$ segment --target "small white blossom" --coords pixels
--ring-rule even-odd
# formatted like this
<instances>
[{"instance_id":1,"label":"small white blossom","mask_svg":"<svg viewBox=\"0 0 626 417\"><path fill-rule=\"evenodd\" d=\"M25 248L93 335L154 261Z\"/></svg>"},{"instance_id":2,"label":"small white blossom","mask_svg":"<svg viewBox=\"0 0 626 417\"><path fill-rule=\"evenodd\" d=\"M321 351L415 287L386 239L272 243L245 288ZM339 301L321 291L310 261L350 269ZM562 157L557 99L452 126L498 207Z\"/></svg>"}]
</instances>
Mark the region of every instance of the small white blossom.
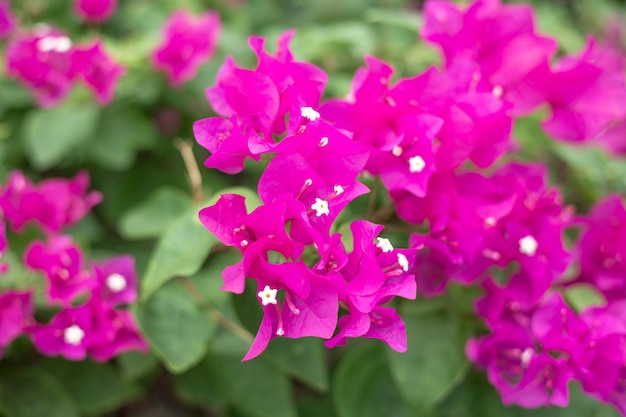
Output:
<instances>
[{"instance_id":1,"label":"small white blossom","mask_svg":"<svg viewBox=\"0 0 626 417\"><path fill-rule=\"evenodd\" d=\"M341 185L337 184L335 184L333 189L336 196L343 194L345 190L344 189Z\"/></svg>"},{"instance_id":2,"label":"small white blossom","mask_svg":"<svg viewBox=\"0 0 626 417\"><path fill-rule=\"evenodd\" d=\"M79 346L85 336L85 332L79 326L74 324L66 328L65 329L63 334L65 343L74 346Z\"/></svg>"},{"instance_id":3,"label":"small white blossom","mask_svg":"<svg viewBox=\"0 0 626 417\"><path fill-rule=\"evenodd\" d=\"M492 94L497 98L498 98L502 97L503 93L503 89L502 86L498 85L495 85L492 90Z\"/></svg>"},{"instance_id":4,"label":"small white blossom","mask_svg":"<svg viewBox=\"0 0 626 417\"><path fill-rule=\"evenodd\" d=\"M389 239L378 237L377 238L377 242L376 246L384 252L386 253L391 252L395 249L394 248L391 243Z\"/></svg>"},{"instance_id":5,"label":"small white blossom","mask_svg":"<svg viewBox=\"0 0 626 417\"><path fill-rule=\"evenodd\" d=\"M311 209L315 210L316 214L317 217L321 217L323 215L329 215L330 213L329 206L327 201L319 198L316 198L314 204L311 205Z\"/></svg>"},{"instance_id":6,"label":"small white blossom","mask_svg":"<svg viewBox=\"0 0 626 417\"><path fill-rule=\"evenodd\" d=\"M528 347L521 353L520 358L520 364L523 369L527 369L528 366L534 354L535 353L533 349L529 347Z\"/></svg>"},{"instance_id":7,"label":"small white blossom","mask_svg":"<svg viewBox=\"0 0 626 417\"><path fill-rule=\"evenodd\" d=\"M487 217L484 221L484 225L488 227L493 227L497 224L497 220L493 217Z\"/></svg>"},{"instance_id":8,"label":"small white blossom","mask_svg":"<svg viewBox=\"0 0 626 417\"><path fill-rule=\"evenodd\" d=\"M409 269L409 265L408 260L404 254L398 253L397 256L398 263L401 267L403 271L407 272Z\"/></svg>"},{"instance_id":9,"label":"small white blossom","mask_svg":"<svg viewBox=\"0 0 626 417\"><path fill-rule=\"evenodd\" d=\"M519 252L528 256L534 256L536 253L538 247L538 243L534 237L530 235L527 235L519 240Z\"/></svg>"},{"instance_id":10,"label":"small white blossom","mask_svg":"<svg viewBox=\"0 0 626 417\"><path fill-rule=\"evenodd\" d=\"M37 47L40 51L45 52L55 51L61 53L67 52L71 49L72 43L70 39L66 36L45 36L37 41Z\"/></svg>"},{"instance_id":11,"label":"small white blossom","mask_svg":"<svg viewBox=\"0 0 626 417\"><path fill-rule=\"evenodd\" d=\"M127 288L127 283L125 277L117 273L113 273L108 276L105 281L106 286L113 292L118 292L122 291Z\"/></svg>"},{"instance_id":12,"label":"small white blossom","mask_svg":"<svg viewBox=\"0 0 626 417\"><path fill-rule=\"evenodd\" d=\"M261 300L263 306L267 306L269 304L277 304L278 301L276 297L277 297L277 289L271 289L267 284L263 290L263 291L258 292L258 296Z\"/></svg>"},{"instance_id":13,"label":"small white blossom","mask_svg":"<svg viewBox=\"0 0 626 417\"><path fill-rule=\"evenodd\" d=\"M396 145L397 146L394 146L392 150L392 154L397 157L401 156L403 154L403 150L400 146Z\"/></svg>"},{"instance_id":14,"label":"small white blossom","mask_svg":"<svg viewBox=\"0 0 626 417\"><path fill-rule=\"evenodd\" d=\"M313 122L320 118L320 114L312 108L310 107L302 107L301 110L301 116Z\"/></svg>"},{"instance_id":15,"label":"small white blossom","mask_svg":"<svg viewBox=\"0 0 626 417\"><path fill-rule=\"evenodd\" d=\"M410 158L409 161L409 171L412 173L417 173L421 172L425 168L426 164L424 160L421 156L417 155L415 156Z\"/></svg>"}]
</instances>

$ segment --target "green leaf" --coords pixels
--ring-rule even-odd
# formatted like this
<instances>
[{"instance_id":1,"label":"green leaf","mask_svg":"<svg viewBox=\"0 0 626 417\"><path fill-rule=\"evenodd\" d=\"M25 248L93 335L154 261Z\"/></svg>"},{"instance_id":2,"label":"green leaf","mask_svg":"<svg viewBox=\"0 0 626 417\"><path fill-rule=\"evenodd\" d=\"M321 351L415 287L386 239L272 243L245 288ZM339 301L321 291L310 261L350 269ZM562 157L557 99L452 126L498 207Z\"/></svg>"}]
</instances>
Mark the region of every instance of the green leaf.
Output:
<instances>
[{"instance_id":1,"label":"green leaf","mask_svg":"<svg viewBox=\"0 0 626 417\"><path fill-rule=\"evenodd\" d=\"M177 386L185 398L197 404L210 406L218 402L226 402L244 414L251 417L295 417L296 413L291 385L288 378L261 358L246 362L241 362L239 356L227 355L211 355L197 367L185 374L177 377Z\"/></svg>"},{"instance_id":2,"label":"green leaf","mask_svg":"<svg viewBox=\"0 0 626 417\"><path fill-rule=\"evenodd\" d=\"M369 343L347 353L342 359L338 366L333 380L334 386L333 394L336 412L341 417L378 417L382 416L409 417L413 415L409 407L401 397L390 373L386 356L383 349L388 349L378 344Z\"/></svg>"},{"instance_id":3,"label":"green leaf","mask_svg":"<svg viewBox=\"0 0 626 417\"><path fill-rule=\"evenodd\" d=\"M600 306L606 303L606 301L597 288L589 284L584 284L580 283L567 287L564 292L564 296L567 301L576 311L580 311L588 307L596 306Z\"/></svg>"},{"instance_id":4,"label":"green leaf","mask_svg":"<svg viewBox=\"0 0 626 417\"><path fill-rule=\"evenodd\" d=\"M113 170L125 170L131 167L135 160L135 154L141 148L147 147L158 138L158 133L152 121L135 108L124 105L115 105L105 109L93 141L89 149L89 156L103 166Z\"/></svg>"},{"instance_id":5,"label":"green leaf","mask_svg":"<svg viewBox=\"0 0 626 417\"><path fill-rule=\"evenodd\" d=\"M181 214L166 230L160 239L148 265L146 274L142 282L143 293L141 298L145 301L159 288L175 276L189 276L195 274L201 267L213 246L220 242L201 223L198 217L199 207L194 207ZM261 203L254 191L240 186L223 190L222 193L237 193L245 196L248 210ZM201 207L213 205L219 199L220 195L215 195Z\"/></svg>"},{"instance_id":6,"label":"green leaf","mask_svg":"<svg viewBox=\"0 0 626 417\"><path fill-rule=\"evenodd\" d=\"M325 350L322 340L317 338L301 338L297 339L275 338L269 345L263 355L276 366L288 374L296 378L317 390L324 391L328 390L328 378L324 355Z\"/></svg>"},{"instance_id":7,"label":"green leaf","mask_svg":"<svg viewBox=\"0 0 626 417\"><path fill-rule=\"evenodd\" d=\"M146 239L158 237L162 234L172 222L188 209L191 204L189 196L181 190L172 187L164 186L156 190L140 204L127 211L122 217L118 226L120 232L123 237L127 239Z\"/></svg>"},{"instance_id":8,"label":"green leaf","mask_svg":"<svg viewBox=\"0 0 626 417\"><path fill-rule=\"evenodd\" d=\"M161 288L145 303L140 304L135 306L135 313L140 326L151 345L155 354L160 358L168 369L175 373L181 373L198 363L207 352L209 341L216 329L216 323L210 320L208 314L200 309L193 301L188 291L181 282L170 282L169 284Z\"/></svg>"},{"instance_id":9,"label":"green leaf","mask_svg":"<svg viewBox=\"0 0 626 417\"><path fill-rule=\"evenodd\" d=\"M115 410L139 394L138 388L120 377L114 368L107 364L97 364L90 361L76 362L67 361L62 359L53 359L40 362L39 367L55 377L63 388L69 393L76 403L80 412L86 414L97 414Z\"/></svg>"},{"instance_id":10,"label":"green leaf","mask_svg":"<svg viewBox=\"0 0 626 417\"><path fill-rule=\"evenodd\" d=\"M40 370L33 368L20 368L19 371L7 372L0 374L0 409L6 417L32 417L36 416L57 417L80 417L77 407L63 387L54 377Z\"/></svg>"},{"instance_id":11,"label":"green leaf","mask_svg":"<svg viewBox=\"0 0 626 417\"><path fill-rule=\"evenodd\" d=\"M421 412L428 411L445 397L462 379L468 368L468 362L465 357L464 347L468 334L455 317L436 313L420 314L411 313L404 316L407 332L408 350L404 353L399 353L388 350L388 355L390 362L391 373L403 398L417 410Z\"/></svg>"},{"instance_id":12,"label":"green leaf","mask_svg":"<svg viewBox=\"0 0 626 417\"><path fill-rule=\"evenodd\" d=\"M365 17L368 21L397 27L406 29L412 33L416 32L420 26L421 22L421 16L416 13L412 13L407 10L389 10L382 8L373 8L366 11Z\"/></svg>"},{"instance_id":13,"label":"green leaf","mask_svg":"<svg viewBox=\"0 0 626 417\"><path fill-rule=\"evenodd\" d=\"M119 364L122 375L125 378L133 381L144 377L153 372L158 368L159 362L157 358L153 354L134 351L130 351L117 356L117 360Z\"/></svg>"},{"instance_id":14,"label":"green leaf","mask_svg":"<svg viewBox=\"0 0 626 417\"><path fill-rule=\"evenodd\" d=\"M24 136L26 152L28 157L36 169L42 171L55 166L67 156L74 152L77 146L90 140L96 127L100 109L94 102L79 102L67 100L59 106L51 109L34 109L28 112L24 120Z\"/></svg>"}]
</instances>

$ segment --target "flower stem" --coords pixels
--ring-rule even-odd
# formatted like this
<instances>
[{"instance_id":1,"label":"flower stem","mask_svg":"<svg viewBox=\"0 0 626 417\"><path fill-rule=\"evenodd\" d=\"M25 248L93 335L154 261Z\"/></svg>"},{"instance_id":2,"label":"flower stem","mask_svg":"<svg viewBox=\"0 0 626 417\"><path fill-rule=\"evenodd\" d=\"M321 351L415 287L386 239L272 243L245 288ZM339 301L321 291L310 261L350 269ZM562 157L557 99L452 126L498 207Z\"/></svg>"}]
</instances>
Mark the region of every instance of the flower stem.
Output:
<instances>
[{"instance_id":1,"label":"flower stem","mask_svg":"<svg viewBox=\"0 0 626 417\"><path fill-rule=\"evenodd\" d=\"M179 138L175 140L174 145L180 152L186 167L189 182L192 192L192 197L194 204L200 204L203 200L202 178L196 162L191 143Z\"/></svg>"}]
</instances>

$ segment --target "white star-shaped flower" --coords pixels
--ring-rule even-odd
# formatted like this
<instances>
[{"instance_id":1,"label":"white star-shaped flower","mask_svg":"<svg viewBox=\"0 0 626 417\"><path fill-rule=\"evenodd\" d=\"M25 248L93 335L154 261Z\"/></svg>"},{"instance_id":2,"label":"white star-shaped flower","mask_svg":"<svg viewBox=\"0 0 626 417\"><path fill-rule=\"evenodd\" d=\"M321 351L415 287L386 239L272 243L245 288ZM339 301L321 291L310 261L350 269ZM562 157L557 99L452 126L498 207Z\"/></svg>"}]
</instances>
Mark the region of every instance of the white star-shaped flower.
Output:
<instances>
[{"instance_id":1,"label":"white star-shaped flower","mask_svg":"<svg viewBox=\"0 0 626 417\"><path fill-rule=\"evenodd\" d=\"M269 287L271 286L266 285L263 290L257 293L258 297L260 298L263 305L263 306L267 306L269 304L277 304L278 301L276 297L277 297L277 289L273 289Z\"/></svg>"},{"instance_id":2,"label":"white star-shaped flower","mask_svg":"<svg viewBox=\"0 0 626 417\"><path fill-rule=\"evenodd\" d=\"M319 198L316 198L314 203L311 205L311 209L315 210L316 214L317 217L321 217L323 215L329 215L330 213L329 206L327 201Z\"/></svg>"},{"instance_id":3,"label":"white star-shaped flower","mask_svg":"<svg viewBox=\"0 0 626 417\"><path fill-rule=\"evenodd\" d=\"M528 256L534 256L538 248L538 243L536 239L532 235L527 235L519 240L519 252Z\"/></svg>"},{"instance_id":4,"label":"white star-shaped flower","mask_svg":"<svg viewBox=\"0 0 626 417\"><path fill-rule=\"evenodd\" d=\"M127 283L125 277L117 273L111 273L105 280L105 285L113 292L118 292L122 291L127 288Z\"/></svg>"},{"instance_id":5,"label":"white star-shaped flower","mask_svg":"<svg viewBox=\"0 0 626 417\"><path fill-rule=\"evenodd\" d=\"M417 173L421 172L425 168L426 164L424 160L421 156L417 155L415 156L410 158L409 161L409 171L412 173Z\"/></svg>"},{"instance_id":6,"label":"white star-shaped flower","mask_svg":"<svg viewBox=\"0 0 626 417\"><path fill-rule=\"evenodd\" d=\"M63 339L65 343L73 346L77 346L81 343L85 336L85 332L78 325L74 324L66 328L63 333Z\"/></svg>"}]
</instances>

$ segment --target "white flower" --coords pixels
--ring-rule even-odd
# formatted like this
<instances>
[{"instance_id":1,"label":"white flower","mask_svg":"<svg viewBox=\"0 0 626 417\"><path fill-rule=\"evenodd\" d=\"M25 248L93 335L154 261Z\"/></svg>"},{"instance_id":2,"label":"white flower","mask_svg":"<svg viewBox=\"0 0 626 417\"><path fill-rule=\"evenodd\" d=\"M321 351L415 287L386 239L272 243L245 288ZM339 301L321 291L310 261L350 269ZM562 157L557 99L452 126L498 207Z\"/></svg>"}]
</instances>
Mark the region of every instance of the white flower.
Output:
<instances>
[{"instance_id":1,"label":"white flower","mask_svg":"<svg viewBox=\"0 0 626 417\"><path fill-rule=\"evenodd\" d=\"M403 150L400 146L396 145L397 146L394 146L392 150L392 154L397 157L401 156L403 154Z\"/></svg>"},{"instance_id":2,"label":"white flower","mask_svg":"<svg viewBox=\"0 0 626 417\"><path fill-rule=\"evenodd\" d=\"M66 328L65 329L63 334L65 343L74 346L79 346L85 336L85 332L77 325L74 324Z\"/></svg>"},{"instance_id":3,"label":"white flower","mask_svg":"<svg viewBox=\"0 0 626 417\"><path fill-rule=\"evenodd\" d=\"M328 202L325 200L318 198L316 198L314 204L311 205L311 209L315 210L316 212L316 216L319 217L323 215L328 215L330 214Z\"/></svg>"},{"instance_id":4,"label":"white flower","mask_svg":"<svg viewBox=\"0 0 626 417\"><path fill-rule=\"evenodd\" d=\"M267 284L263 290L263 291L258 292L258 296L261 300L263 306L267 306L269 304L277 304L278 301L276 297L277 297L277 289L271 289Z\"/></svg>"},{"instance_id":5,"label":"white flower","mask_svg":"<svg viewBox=\"0 0 626 417\"><path fill-rule=\"evenodd\" d=\"M530 235L527 235L519 240L519 252L528 256L534 256L536 253L538 247L538 243L534 237Z\"/></svg>"},{"instance_id":6,"label":"white flower","mask_svg":"<svg viewBox=\"0 0 626 417\"><path fill-rule=\"evenodd\" d=\"M108 276L105 281L105 285L113 292L118 292L122 291L127 288L127 283L125 277L117 273L113 273Z\"/></svg>"},{"instance_id":7,"label":"white flower","mask_svg":"<svg viewBox=\"0 0 626 417\"><path fill-rule=\"evenodd\" d=\"M333 189L336 196L340 195L344 193L344 189L341 185L337 184L335 184Z\"/></svg>"},{"instance_id":8,"label":"white flower","mask_svg":"<svg viewBox=\"0 0 626 417\"><path fill-rule=\"evenodd\" d=\"M425 168L426 164L424 160L421 156L417 155L415 156L410 158L409 161L409 171L412 173L417 173L421 172Z\"/></svg>"}]
</instances>

